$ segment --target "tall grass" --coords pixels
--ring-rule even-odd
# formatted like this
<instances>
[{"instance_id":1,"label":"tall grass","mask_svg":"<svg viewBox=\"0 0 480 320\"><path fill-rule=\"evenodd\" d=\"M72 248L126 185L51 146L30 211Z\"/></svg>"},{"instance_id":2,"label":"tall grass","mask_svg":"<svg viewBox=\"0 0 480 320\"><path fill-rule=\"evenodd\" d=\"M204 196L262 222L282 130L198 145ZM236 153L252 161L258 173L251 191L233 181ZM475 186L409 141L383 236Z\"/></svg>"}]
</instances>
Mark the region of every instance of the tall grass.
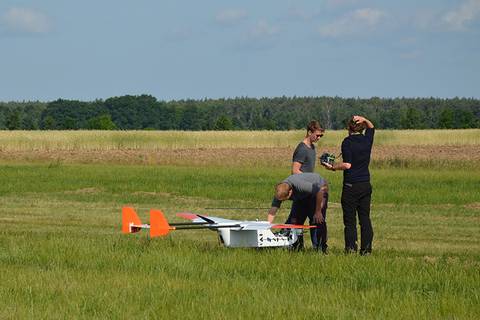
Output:
<instances>
[{"instance_id":1,"label":"tall grass","mask_svg":"<svg viewBox=\"0 0 480 320\"><path fill-rule=\"evenodd\" d=\"M287 175L284 169L249 168L117 166L113 165L27 165L0 166L0 312L0 318L103 318L120 319L138 317L142 318L223 319L265 318L386 319L477 319L480 315L480 296L478 286L480 282L480 230L478 188L480 171L400 169L372 171L374 190L372 217L375 230L374 253L370 257L344 256L341 211L339 204L341 177L338 173L326 172L325 176L330 181L331 197L328 215L331 255L323 256L310 250L298 253L279 250L226 249L219 245L216 234L208 230L178 232L163 238L150 239L144 234L120 235L120 207L125 204L133 205L146 223L148 208L162 208L170 220L176 219L174 213L186 210L240 219L265 218L267 209L254 209L270 206L273 184ZM288 204L279 213L278 221L285 219L288 212ZM249 209L214 210L205 207L253 208Z\"/></svg>"},{"instance_id":2,"label":"tall grass","mask_svg":"<svg viewBox=\"0 0 480 320\"><path fill-rule=\"evenodd\" d=\"M76 150L110 150L133 149L149 149L153 150L164 149L221 148L271 148L294 147L304 137L305 131L227 131L213 132L161 131L0 131L0 149L4 151L30 150L37 151ZM480 145L480 129L459 130L377 130L375 145L380 146L407 146L430 145ZM345 130L336 131L328 130L321 140L322 146L338 147L346 134Z\"/></svg>"},{"instance_id":3,"label":"tall grass","mask_svg":"<svg viewBox=\"0 0 480 320\"><path fill-rule=\"evenodd\" d=\"M125 204L134 206L145 223L149 207L163 209L170 220L176 219L175 212L190 211L241 219L264 219L271 200L274 185L289 174L290 157L279 164L271 164L261 159L246 165L189 164L177 165L67 165L58 159L50 163L1 164L0 172L0 319L84 318L140 318L231 319L257 318L394 319L480 319L480 197L480 170L475 164L465 167L435 159L406 160L402 158L373 160L371 173L373 186L372 217L375 233L373 256L343 256L343 229L340 199L342 176L340 172L318 171L330 182L330 202L328 212L330 256L321 256L307 248L306 252L294 253L283 250L234 250L221 247L214 232L208 230L174 233L162 239L151 239L144 234L125 236L120 233L120 209ZM12 132L2 131L0 135L0 150L7 154L14 151L37 152L111 150L213 149L222 148L293 148L304 135L303 131L275 132L242 132L58 131ZM473 130L377 131L375 144L379 146L460 145L479 146L479 129ZM345 135L345 131L327 131L321 145L338 147ZM282 221L287 217L289 204L284 204L276 221Z\"/></svg>"}]
</instances>

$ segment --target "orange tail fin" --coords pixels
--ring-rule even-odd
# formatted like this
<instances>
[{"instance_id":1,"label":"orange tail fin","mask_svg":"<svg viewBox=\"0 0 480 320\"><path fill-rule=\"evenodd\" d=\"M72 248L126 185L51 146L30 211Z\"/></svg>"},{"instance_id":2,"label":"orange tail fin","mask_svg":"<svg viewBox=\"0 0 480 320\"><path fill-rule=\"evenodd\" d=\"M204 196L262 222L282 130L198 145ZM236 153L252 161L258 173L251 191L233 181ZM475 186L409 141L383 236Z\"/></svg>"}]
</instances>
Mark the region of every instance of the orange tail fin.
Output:
<instances>
[{"instance_id":1,"label":"orange tail fin","mask_svg":"<svg viewBox=\"0 0 480 320\"><path fill-rule=\"evenodd\" d=\"M152 237L163 236L168 234L170 230L174 230L175 228L176 227L171 227L161 211L159 210L152 210L154 209L150 210L150 236Z\"/></svg>"},{"instance_id":2,"label":"orange tail fin","mask_svg":"<svg viewBox=\"0 0 480 320\"><path fill-rule=\"evenodd\" d=\"M131 227L132 223L134 225L141 225L141 221L140 219L133 208L129 207L123 207L122 210L122 232L125 233L131 233L133 232Z\"/></svg>"}]
</instances>

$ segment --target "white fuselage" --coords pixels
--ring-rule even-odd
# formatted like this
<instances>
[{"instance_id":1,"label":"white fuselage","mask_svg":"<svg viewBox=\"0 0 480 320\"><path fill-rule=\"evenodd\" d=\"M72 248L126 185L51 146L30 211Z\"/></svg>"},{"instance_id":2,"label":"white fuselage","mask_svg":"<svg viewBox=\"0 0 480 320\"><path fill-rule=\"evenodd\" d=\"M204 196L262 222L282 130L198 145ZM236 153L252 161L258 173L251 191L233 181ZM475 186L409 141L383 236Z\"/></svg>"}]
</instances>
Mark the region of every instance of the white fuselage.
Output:
<instances>
[{"instance_id":1,"label":"white fuselage","mask_svg":"<svg viewBox=\"0 0 480 320\"><path fill-rule=\"evenodd\" d=\"M287 247L293 245L297 240L302 231L301 229L293 229L287 234L275 234L269 229L258 229L250 228L246 229L238 228L221 228L217 230L223 244L227 247Z\"/></svg>"}]
</instances>

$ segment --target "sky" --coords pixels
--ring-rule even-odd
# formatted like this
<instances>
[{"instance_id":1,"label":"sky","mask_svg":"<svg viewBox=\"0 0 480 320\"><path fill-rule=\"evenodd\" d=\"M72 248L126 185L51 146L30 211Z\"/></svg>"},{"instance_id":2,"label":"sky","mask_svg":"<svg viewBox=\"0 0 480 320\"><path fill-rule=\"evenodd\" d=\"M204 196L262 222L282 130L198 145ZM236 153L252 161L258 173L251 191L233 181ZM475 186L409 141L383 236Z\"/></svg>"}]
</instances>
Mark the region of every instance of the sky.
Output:
<instances>
[{"instance_id":1,"label":"sky","mask_svg":"<svg viewBox=\"0 0 480 320\"><path fill-rule=\"evenodd\" d=\"M296 0L83 0L0 0L0 101L50 101L60 98L87 101L125 95L151 94L160 100L248 97L308 96L371 97L438 97L442 98L463 97L480 98L480 0Z\"/></svg>"}]
</instances>

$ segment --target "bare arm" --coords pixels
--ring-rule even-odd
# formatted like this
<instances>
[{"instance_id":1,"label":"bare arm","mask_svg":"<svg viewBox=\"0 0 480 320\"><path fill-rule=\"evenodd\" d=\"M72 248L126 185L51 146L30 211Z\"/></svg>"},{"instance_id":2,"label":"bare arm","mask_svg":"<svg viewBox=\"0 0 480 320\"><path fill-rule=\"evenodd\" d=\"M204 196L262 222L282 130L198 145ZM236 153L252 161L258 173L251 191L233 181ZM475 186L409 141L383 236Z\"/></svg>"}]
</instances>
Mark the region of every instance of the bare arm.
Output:
<instances>
[{"instance_id":1,"label":"bare arm","mask_svg":"<svg viewBox=\"0 0 480 320\"><path fill-rule=\"evenodd\" d=\"M322 212L323 207L324 209L325 203L325 194L328 190L328 185L325 183L320 189L316 196L316 209L313 218L313 222L317 224L320 224L324 222L324 218Z\"/></svg>"},{"instance_id":2,"label":"bare arm","mask_svg":"<svg viewBox=\"0 0 480 320\"><path fill-rule=\"evenodd\" d=\"M300 169L302 164L300 162L294 161L292 164L292 174L296 174L303 173Z\"/></svg>"},{"instance_id":3,"label":"bare arm","mask_svg":"<svg viewBox=\"0 0 480 320\"><path fill-rule=\"evenodd\" d=\"M267 220L269 223L273 223L274 219L279 208L275 207L270 207L272 208L268 211Z\"/></svg>"},{"instance_id":4,"label":"bare arm","mask_svg":"<svg viewBox=\"0 0 480 320\"><path fill-rule=\"evenodd\" d=\"M339 163L334 163L333 165L326 163L322 163L323 166L327 169L332 171L341 170L347 170L351 168L351 163L341 162Z\"/></svg>"},{"instance_id":5,"label":"bare arm","mask_svg":"<svg viewBox=\"0 0 480 320\"><path fill-rule=\"evenodd\" d=\"M362 122L366 124L367 128L371 128L370 129L374 128L374 126L372 122L364 117L360 116L355 116L354 115L353 120L359 123L363 123Z\"/></svg>"}]
</instances>

